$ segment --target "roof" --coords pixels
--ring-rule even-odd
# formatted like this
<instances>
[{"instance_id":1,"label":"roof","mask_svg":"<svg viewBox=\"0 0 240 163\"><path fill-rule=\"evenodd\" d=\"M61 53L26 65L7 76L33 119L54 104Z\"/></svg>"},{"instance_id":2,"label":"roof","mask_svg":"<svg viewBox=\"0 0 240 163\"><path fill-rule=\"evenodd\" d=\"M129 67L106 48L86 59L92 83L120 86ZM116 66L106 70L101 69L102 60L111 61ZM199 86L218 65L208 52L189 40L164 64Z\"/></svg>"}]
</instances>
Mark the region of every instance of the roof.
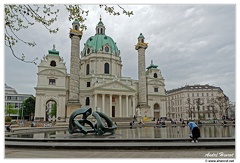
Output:
<instances>
[{"instance_id":1,"label":"roof","mask_svg":"<svg viewBox=\"0 0 240 163\"><path fill-rule=\"evenodd\" d=\"M201 90L215 89L219 89L221 91L223 90L219 87L217 87L206 84L204 85L196 84L194 85L187 85L183 87L175 89L169 90L166 91L166 94L176 93L177 92L187 90L196 90L203 89Z\"/></svg>"},{"instance_id":2,"label":"roof","mask_svg":"<svg viewBox=\"0 0 240 163\"><path fill-rule=\"evenodd\" d=\"M55 46L56 45L53 45L53 49L52 50L48 50L49 55L59 55L59 51L56 51Z\"/></svg>"},{"instance_id":3,"label":"roof","mask_svg":"<svg viewBox=\"0 0 240 163\"><path fill-rule=\"evenodd\" d=\"M145 39L145 38L142 34L141 32L138 38L141 38Z\"/></svg>"},{"instance_id":4,"label":"roof","mask_svg":"<svg viewBox=\"0 0 240 163\"><path fill-rule=\"evenodd\" d=\"M80 25L79 21L77 20L79 19L75 19L72 24L73 26L73 24L77 24Z\"/></svg>"},{"instance_id":5,"label":"roof","mask_svg":"<svg viewBox=\"0 0 240 163\"><path fill-rule=\"evenodd\" d=\"M153 64L153 63L152 59L151 62L150 66L147 67L148 71L150 69L157 68L158 66Z\"/></svg>"},{"instance_id":6,"label":"roof","mask_svg":"<svg viewBox=\"0 0 240 163\"><path fill-rule=\"evenodd\" d=\"M97 34L94 36L92 36L89 38L88 39L84 45L84 48L82 52L84 56L86 56L86 52L87 48L90 48L91 49L91 53L97 53L99 50L100 48L103 52L103 47L106 45L110 47L109 52L115 54L113 55L117 55L118 53L118 48L117 48L116 44L112 38L106 35Z\"/></svg>"},{"instance_id":7,"label":"roof","mask_svg":"<svg viewBox=\"0 0 240 163\"><path fill-rule=\"evenodd\" d=\"M5 84L5 94L17 94L17 91L13 88Z\"/></svg>"}]
</instances>

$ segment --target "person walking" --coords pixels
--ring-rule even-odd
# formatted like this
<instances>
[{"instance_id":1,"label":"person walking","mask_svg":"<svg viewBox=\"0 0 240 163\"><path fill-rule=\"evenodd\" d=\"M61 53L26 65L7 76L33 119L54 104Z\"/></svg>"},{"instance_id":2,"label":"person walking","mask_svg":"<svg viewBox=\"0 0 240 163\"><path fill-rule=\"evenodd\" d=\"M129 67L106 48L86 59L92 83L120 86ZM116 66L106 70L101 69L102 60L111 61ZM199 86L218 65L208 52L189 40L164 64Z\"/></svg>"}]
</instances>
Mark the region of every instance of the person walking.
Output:
<instances>
[{"instance_id":1,"label":"person walking","mask_svg":"<svg viewBox=\"0 0 240 163\"><path fill-rule=\"evenodd\" d=\"M192 141L190 142L195 143L193 142L197 143L199 141L197 140L200 136L200 130L198 126L193 122L189 122L188 125L190 129L191 133L191 136L190 136L192 139Z\"/></svg>"}]
</instances>

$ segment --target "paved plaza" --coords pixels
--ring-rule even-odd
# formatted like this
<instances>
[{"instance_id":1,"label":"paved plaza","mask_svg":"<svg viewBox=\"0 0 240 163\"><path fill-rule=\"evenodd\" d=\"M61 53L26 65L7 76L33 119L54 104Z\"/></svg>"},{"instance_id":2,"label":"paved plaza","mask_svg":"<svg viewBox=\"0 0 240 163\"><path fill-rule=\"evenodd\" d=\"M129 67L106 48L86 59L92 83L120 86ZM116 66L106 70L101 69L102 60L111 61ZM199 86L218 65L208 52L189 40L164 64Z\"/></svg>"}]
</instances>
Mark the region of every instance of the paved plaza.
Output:
<instances>
[{"instance_id":1,"label":"paved plaza","mask_svg":"<svg viewBox=\"0 0 240 163\"><path fill-rule=\"evenodd\" d=\"M218 154L218 158L229 158L227 159L235 158L235 149L183 149L161 150L83 150L75 149L71 150L57 149L31 149L11 148L5 148L5 158L192 158L213 159L217 157L209 157L208 153L209 154ZM233 154L233 157L220 157L220 153L231 155Z\"/></svg>"}]
</instances>

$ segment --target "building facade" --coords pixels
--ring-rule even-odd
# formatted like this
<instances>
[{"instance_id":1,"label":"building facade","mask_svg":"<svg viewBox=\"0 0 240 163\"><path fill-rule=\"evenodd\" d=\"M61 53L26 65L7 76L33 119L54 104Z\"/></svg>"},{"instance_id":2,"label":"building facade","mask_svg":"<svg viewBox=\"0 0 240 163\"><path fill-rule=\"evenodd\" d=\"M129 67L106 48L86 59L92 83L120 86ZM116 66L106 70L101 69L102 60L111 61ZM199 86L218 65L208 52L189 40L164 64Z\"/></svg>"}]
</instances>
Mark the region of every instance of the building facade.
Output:
<instances>
[{"instance_id":1,"label":"building facade","mask_svg":"<svg viewBox=\"0 0 240 163\"><path fill-rule=\"evenodd\" d=\"M14 109L18 111L16 112L18 112L22 105L23 101L24 101L30 97L33 97L33 95L29 94L18 94L16 90L13 88L5 84L5 109L8 109L8 107L12 107ZM20 114L16 113L18 114L10 114L10 118L11 117L15 119L18 119L18 115ZM5 113L5 116L9 116L9 115Z\"/></svg>"},{"instance_id":2,"label":"building facade","mask_svg":"<svg viewBox=\"0 0 240 163\"><path fill-rule=\"evenodd\" d=\"M82 51L80 53L80 44L82 33L79 29L79 23L76 19L72 24L72 28L70 29L71 49L70 74L67 74L67 70L64 62L54 45L53 50L49 50L47 55L45 55L38 66L38 82L35 88L36 94L35 120L49 120L49 103L55 103L57 108L56 115L56 121L67 121L73 111L81 107L86 107L103 112L111 117L131 117L135 116L153 118L166 117L166 100L164 79L158 66L151 62L146 71L145 62L145 54L148 44L144 42L144 37L141 33L137 39L137 44L134 48L137 50L138 60L138 80L135 80L130 77L122 77L122 63L120 50L118 49L117 45L111 37L106 35L106 29L100 17L100 20L96 27L96 32L94 36L89 37L85 43Z\"/></svg>"},{"instance_id":3,"label":"building facade","mask_svg":"<svg viewBox=\"0 0 240 163\"><path fill-rule=\"evenodd\" d=\"M227 107L228 102L225 95L220 87L217 87L206 84L207 85L187 85L183 87L176 89L166 91L167 97L167 117L175 121L176 120L184 119L185 120L199 120L220 119L224 118L221 116L226 115L225 110L228 106Z\"/></svg>"}]
</instances>

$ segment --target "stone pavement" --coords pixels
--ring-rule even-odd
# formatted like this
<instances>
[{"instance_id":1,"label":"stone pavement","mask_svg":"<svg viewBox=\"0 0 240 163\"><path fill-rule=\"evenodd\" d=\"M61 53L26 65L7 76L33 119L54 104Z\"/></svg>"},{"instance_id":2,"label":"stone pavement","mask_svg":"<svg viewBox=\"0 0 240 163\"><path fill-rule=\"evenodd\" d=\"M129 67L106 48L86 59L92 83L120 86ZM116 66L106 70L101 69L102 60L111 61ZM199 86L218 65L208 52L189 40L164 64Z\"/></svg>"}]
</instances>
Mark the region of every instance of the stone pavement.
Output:
<instances>
[{"instance_id":1,"label":"stone pavement","mask_svg":"<svg viewBox=\"0 0 240 163\"><path fill-rule=\"evenodd\" d=\"M161 149L157 150L88 150L70 149L66 150L62 149L33 149L9 148L5 148L5 158L43 158L41 159L48 158L194 158L209 159L224 158L233 159L236 157L235 154L235 149L187 149L181 150L177 149L165 150ZM210 155L207 154L213 154L213 153L218 155L218 157L206 157ZM221 154L226 154L223 156L223 155L221 157ZM227 156L229 157L223 157Z\"/></svg>"},{"instance_id":2,"label":"stone pavement","mask_svg":"<svg viewBox=\"0 0 240 163\"><path fill-rule=\"evenodd\" d=\"M9 141L5 140L5 147L10 147L15 148L13 147L28 148L45 148L66 149L108 149L129 150L129 149L133 150L142 149L152 150L157 149L188 149L205 148L220 149L235 148L235 142L200 142L196 143L186 142L156 142L158 141L152 142L144 142L140 141L130 142L98 142L88 141L90 142L84 141L70 141L70 142L66 140L64 141L57 141L53 142L49 141L48 142L30 141L16 141L18 140Z\"/></svg>"}]
</instances>

